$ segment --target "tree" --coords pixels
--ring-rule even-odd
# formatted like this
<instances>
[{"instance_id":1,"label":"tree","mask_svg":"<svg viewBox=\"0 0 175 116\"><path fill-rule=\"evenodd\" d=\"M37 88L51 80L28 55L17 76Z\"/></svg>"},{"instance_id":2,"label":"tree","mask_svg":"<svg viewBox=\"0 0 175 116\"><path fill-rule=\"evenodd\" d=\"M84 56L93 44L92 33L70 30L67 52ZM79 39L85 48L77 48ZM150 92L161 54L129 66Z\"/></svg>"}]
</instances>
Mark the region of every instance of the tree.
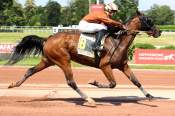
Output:
<instances>
[{"instance_id":1,"label":"tree","mask_svg":"<svg viewBox=\"0 0 175 116\"><path fill-rule=\"evenodd\" d=\"M0 11L1 11L7 8L7 7L11 7L13 4L13 0L0 0Z\"/></svg>"},{"instance_id":2,"label":"tree","mask_svg":"<svg viewBox=\"0 0 175 116\"><path fill-rule=\"evenodd\" d=\"M63 18L62 23L64 25L73 25L78 24L81 19L87 14L88 14L89 10L89 1L87 0L72 0L69 5L69 6L64 8L63 10L62 8L62 20ZM96 2L96 0L91 0L91 2L92 4Z\"/></svg>"},{"instance_id":3,"label":"tree","mask_svg":"<svg viewBox=\"0 0 175 116\"><path fill-rule=\"evenodd\" d=\"M46 22L42 22L43 25L52 26L58 26L56 25L60 24L61 14L61 6L58 2L49 0L49 1L45 7L45 15L42 16L44 21Z\"/></svg>"},{"instance_id":4,"label":"tree","mask_svg":"<svg viewBox=\"0 0 175 116\"><path fill-rule=\"evenodd\" d=\"M45 7L39 6L38 6L36 10L36 14L33 18L33 22L35 22L35 26L41 26L44 22L44 25L46 20L43 19L47 19L45 17L45 11L44 13Z\"/></svg>"},{"instance_id":5,"label":"tree","mask_svg":"<svg viewBox=\"0 0 175 116\"><path fill-rule=\"evenodd\" d=\"M160 6L159 6L155 4L155 5L152 6L150 10L148 10L147 15L152 18L155 24L162 25L167 25L174 24L174 13L170 8L170 7L166 5Z\"/></svg>"},{"instance_id":6,"label":"tree","mask_svg":"<svg viewBox=\"0 0 175 116\"><path fill-rule=\"evenodd\" d=\"M36 6L35 1L36 0L26 0L25 5L25 7L30 8L32 8Z\"/></svg>"},{"instance_id":7,"label":"tree","mask_svg":"<svg viewBox=\"0 0 175 116\"><path fill-rule=\"evenodd\" d=\"M0 0L0 25L5 25L5 21L7 17L5 16L4 15L4 10L11 7L13 4L13 0Z\"/></svg>"},{"instance_id":8,"label":"tree","mask_svg":"<svg viewBox=\"0 0 175 116\"><path fill-rule=\"evenodd\" d=\"M115 3L119 6L119 10L120 10L114 17L114 18L122 21L126 23L131 17L135 15L137 8L138 10L136 0L114 0L114 4Z\"/></svg>"},{"instance_id":9,"label":"tree","mask_svg":"<svg viewBox=\"0 0 175 116\"><path fill-rule=\"evenodd\" d=\"M35 19L34 18L36 14L36 7L35 0L26 0L25 5L25 10L24 8L25 14L26 24L30 26L36 25L34 24L37 22L33 22L35 21L31 19Z\"/></svg>"},{"instance_id":10,"label":"tree","mask_svg":"<svg viewBox=\"0 0 175 116\"><path fill-rule=\"evenodd\" d=\"M71 20L72 16L72 13L70 7L63 7L61 10L61 17L62 21L61 19L60 24L64 25L62 26L67 26L72 24Z\"/></svg>"},{"instance_id":11,"label":"tree","mask_svg":"<svg viewBox=\"0 0 175 116\"><path fill-rule=\"evenodd\" d=\"M71 15L71 24L78 24L78 23L82 18L83 17L88 13L89 9L89 4L87 0L86 1L82 0L76 0L70 4L70 8L72 12Z\"/></svg>"},{"instance_id":12,"label":"tree","mask_svg":"<svg viewBox=\"0 0 175 116\"><path fill-rule=\"evenodd\" d=\"M104 4L104 0L99 0L100 5L101 4Z\"/></svg>"},{"instance_id":13,"label":"tree","mask_svg":"<svg viewBox=\"0 0 175 116\"><path fill-rule=\"evenodd\" d=\"M3 13L4 18L5 16L4 22L1 24L6 25L18 25L22 26L25 25L25 22L23 9L21 4L20 4L16 1L14 1L13 4L13 6L9 8L4 10Z\"/></svg>"}]
</instances>

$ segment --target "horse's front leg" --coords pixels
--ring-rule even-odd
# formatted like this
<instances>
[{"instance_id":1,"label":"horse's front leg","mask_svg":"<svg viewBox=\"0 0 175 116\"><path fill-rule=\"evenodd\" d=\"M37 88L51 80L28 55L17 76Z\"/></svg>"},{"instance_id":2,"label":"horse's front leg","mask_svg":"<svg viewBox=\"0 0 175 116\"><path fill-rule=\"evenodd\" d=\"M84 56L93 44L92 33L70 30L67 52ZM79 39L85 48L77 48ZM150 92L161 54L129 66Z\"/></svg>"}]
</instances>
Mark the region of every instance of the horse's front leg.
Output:
<instances>
[{"instance_id":1,"label":"horse's front leg","mask_svg":"<svg viewBox=\"0 0 175 116\"><path fill-rule=\"evenodd\" d=\"M116 86L116 82L113 74L112 69L110 64L106 65L105 65L101 67L100 67L105 76L108 80L110 83L108 84L102 84L96 81L88 83L90 84L98 87L99 88L114 88Z\"/></svg>"},{"instance_id":2,"label":"horse's front leg","mask_svg":"<svg viewBox=\"0 0 175 116\"><path fill-rule=\"evenodd\" d=\"M130 66L129 68L128 64L125 64L123 68L121 70L128 78L132 83L138 87L149 100L153 99L154 97L150 94L143 88L141 84L135 76L133 72L132 73Z\"/></svg>"},{"instance_id":3,"label":"horse's front leg","mask_svg":"<svg viewBox=\"0 0 175 116\"><path fill-rule=\"evenodd\" d=\"M58 63L55 64L61 64L59 65L60 67L63 71L65 75L66 81L67 79L67 84L81 96L83 100L84 99L86 101L88 101L84 103L84 105L94 107L96 106L96 104L94 100L86 95L84 92L79 89L75 81L74 80L72 71L70 63L66 62L64 62L64 65L63 65L58 62Z\"/></svg>"}]
</instances>

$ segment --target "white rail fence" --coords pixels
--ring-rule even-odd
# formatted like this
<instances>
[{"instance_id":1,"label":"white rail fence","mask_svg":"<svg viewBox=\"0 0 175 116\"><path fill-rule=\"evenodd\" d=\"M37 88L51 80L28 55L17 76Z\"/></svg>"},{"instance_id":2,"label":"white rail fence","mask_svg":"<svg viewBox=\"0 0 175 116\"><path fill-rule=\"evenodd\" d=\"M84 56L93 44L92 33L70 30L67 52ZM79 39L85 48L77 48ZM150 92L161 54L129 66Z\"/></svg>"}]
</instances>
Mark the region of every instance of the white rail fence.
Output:
<instances>
[{"instance_id":1,"label":"white rail fence","mask_svg":"<svg viewBox=\"0 0 175 116\"><path fill-rule=\"evenodd\" d=\"M30 32L28 33L33 32L37 33L46 32L55 33L59 32L68 31L76 30L78 29L77 25L73 25L66 27L60 26L56 27L48 26L0 26L0 32Z\"/></svg>"},{"instance_id":2,"label":"white rail fence","mask_svg":"<svg viewBox=\"0 0 175 116\"><path fill-rule=\"evenodd\" d=\"M0 32L53 32L52 26L0 26Z\"/></svg>"}]
</instances>

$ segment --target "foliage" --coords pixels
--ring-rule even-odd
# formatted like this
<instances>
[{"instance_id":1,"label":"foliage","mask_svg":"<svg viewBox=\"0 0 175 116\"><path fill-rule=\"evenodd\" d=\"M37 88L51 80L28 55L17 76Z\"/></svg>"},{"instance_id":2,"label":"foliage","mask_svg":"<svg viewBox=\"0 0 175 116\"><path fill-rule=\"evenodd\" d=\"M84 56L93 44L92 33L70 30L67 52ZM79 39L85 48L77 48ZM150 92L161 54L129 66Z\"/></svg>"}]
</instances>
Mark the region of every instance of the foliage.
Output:
<instances>
[{"instance_id":1,"label":"foliage","mask_svg":"<svg viewBox=\"0 0 175 116\"><path fill-rule=\"evenodd\" d=\"M24 13L22 7L22 5L17 3L15 3L11 8L4 10L3 14L4 12L4 15L5 19L6 17L6 22L3 23L3 25L22 25L20 26L25 25Z\"/></svg>"},{"instance_id":2,"label":"foliage","mask_svg":"<svg viewBox=\"0 0 175 116\"><path fill-rule=\"evenodd\" d=\"M4 15L4 10L8 9L9 8L13 5L13 0L0 0L0 25L5 25L7 18L8 17Z\"/></svg>"},{"instance_id":3,"label":"foliage","mask_svg":"<svg viewBox=\"0 0 175 116\"><path fill-rule=\"evenodd\" d=\"M26 8L31 8L36 7L35 0L26 0L25 5Z\"/></svg>"},{"instance_id":4,"label":"foliage","mask_svg":"<svg viewBox=\"0 0 175 116\"><path fill-rule=\"evenodd\" d=\"M35 20L33 20L36 14L36 9L37 9L35 4L35 0L26 0L25 6L24 10L25 12L26 26L27 25L31 26L35 24L35 21L34 23Z\"/></svg>"},{"instance_id":5,"label":"foliage","mask_svg":"<svg viewBox=\"0 0 175 116\"><path fill-rule=\"evenodd\" d=\"M47 23L45 15L46 15L45 12L45 7L39 6L38 5L36 12L36 14L37 22L35 26L45 26Z\"/></svg>"},{"instance_id":6,"label":"foliage","mask_svg":"<svg viewBox=\"0 0 175 116\"><path fill-rule=\"evenodd\" d=\"M55 1L49 1L45 7L44 14L42 18L43 18L45 22L42 22L43 25L52 26L58 26L59 23L60 25L61 15L61 5Z\"/></svg>"},{"instance_id":7,"label":"foliage","mask_svg":"<svg viewBox=\"0 0 175 116\"><path fill-rule=\"evenodd\" d=\"M62 14L62 18L63 18L65 17L68 22L64 22L63 25L73 25L78 24L78 23L84 15L88 13L88 1L86 0L87 1L83 0L72 0L74 1L70 2L69 6L65 9L63 10ZM70 22L69 23L69 24L66 23Z\"/></svg>"},{"instance_id":8,"label":"foliage","mask_svg":"<svg viewBox=\"0 0 175 116\"><path fill-rule=\"evenodd\" d=\"M148 49L156 49L156 47L154 45L146 43L145 44L141 43L137 43L133 46L135 46L135 48Z\"/></svg>"},{"instance_id":9,"label":"foliage","mask_svg":"<svg viewBox=\"0 0 175 116\"><path fill-rule=\"evenodd\" d=\"M88 13L89 9L89 0L70 0L69 6L63 7L58 3L56 1L50 0L49 1L45 6L38 6L35 4L36 0L25 0L25 5L23 8L22 5L17 1L19 0L0 0L0 25L7 25L28 26L53 26L62 25L66 26L70 25L74 25L78 24L81 19ZM152 17L153 21L157 24L165 25L169 25L174 24L174 15L172 10L167 6L166 5L162 6L154 5L151 9L146 12L148 15ZM114 1L119 7L120 12L119 12L112 18L123 21L125 23L133 16L135 15L135 11L137 10L137 4L138 0L114 0ZM91 0L91 4L97 3L96 2L96 0ZM104 0L99 0L100 3L104 3ZM165 28L171 28L169 26Z\"/></svg>"},{"instance_id":10,"label":"foliage","mask_svg":"<svg viewBox=\"0 0 175 116\"><path fill-rule=\"evenodd\" d=\"M119 6L119 10L121 10L113 17L116 19L123 21L125 23L132 17L135 15L136 11L138 8L137 7L137 3L136 5L135 0L114 0L114 4L115 3Z\"/></svg>"},{"instance_id":11,"label":"foliage","mask_svg":"<svg viewBox=\"0 0 175 116\"><path fill-rule=\"evenodd\" d=\"M130 61L134 59L133 58L135 46L133 44L129 47L128 52L128 58Z\"/></svg>"},{"instance_id":12,"label":"foliage","mask_svg":"<svg viewBox=\"0 0 175 116\"><path fill-rule=\"evenodd\" d=\"M7 8L11 7L13 4L13 0L0 0L0 11L2 11L6 9Z\"/></svg>"},{"instance_id":13,"label":"foliage","mask_svg":"<svg viewBox=\"0 0 175 116\"><path fill-rule=\"evenodd\" d=\"M175 13L171 10L169 6L165 5L161 6L155 5L154 6L153 5L149 11L148 9L147 15L151 17L153 20L155 24L160 25L167 25L174 24L174 17L175 19L174 14Z\"/></svg>"},{"instance_id":14,"label":"foliage","mask_svg":"<svg viewBox=\"0 0 175 116\"><path fill-rule=\"evenodd\" d=\"M61 13L61 20L62 18L61 23L63 26L67 26L72 24L71 19L72 18L71 15L72 17L71 12L71 8L69 7L64 7L66 8L62 8Z\"/></svg>"},{"instance_id":15,"label":"foliage","mask_svg":"<svg viewBox=\"0 0 175 116\"><path fill-rule=\"evenodd\" d=\"M104 3L104 0L99 0L99 3L102 4Z\"/></svg>"},{"instance_id":16,"label":"foliage","mask_svg":"<svg viewBox=\"0 0 175 116\"><path fill-rule=\"evenodd\" d=\"M62 9L62 14L61 12L62 16L62 21L60 22L64 25L73 25L78 24L81 19L87 14L88 14L89 10L89 4L88 0L72 0L69 5L69 6ZM91 0L92 5L94 3L95 3L96 0ZM100 2L102 2L101 0Z\"/></svg>"}]
</instances>

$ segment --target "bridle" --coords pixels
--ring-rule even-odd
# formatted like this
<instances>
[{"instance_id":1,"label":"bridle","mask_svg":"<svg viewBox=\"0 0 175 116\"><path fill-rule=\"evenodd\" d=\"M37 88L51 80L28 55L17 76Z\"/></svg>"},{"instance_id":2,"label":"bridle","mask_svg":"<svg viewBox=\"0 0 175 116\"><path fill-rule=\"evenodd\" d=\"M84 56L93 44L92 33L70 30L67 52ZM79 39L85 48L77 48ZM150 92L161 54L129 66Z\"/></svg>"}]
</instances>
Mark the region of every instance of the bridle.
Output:
<instances>
[{"instance_id":1,"label":"bridle","mask_svg":"<svg viewBox=\"0 0 175 116\"><path fill-rule=\"evenodd\" d=\"M139 16L139 18L141 22L141 31L147 31L154 30L154 25L151 19L145 16Z\"/></svg>"},{"instance_id":2,"label":"bridle","mask_svg":"<svg viewBox=\"0 0 175 116\"><path fill-rule=\"evenodd\" d=\"M131 35L135 35L134 36L138 33L142 31L143 32L147 32L152 31L154 34L156 30L155 31L155 27L151 19L145 16L139 16L139 19L141 23L141 27L139 32L139 30L133 30L131 34ZM119 41L118 46L117 44L113 51L111 57L109 59L109 63L110 63L114 54L114 53L119 46L119 45L121 41ZM132 30L126 30L124 31L129 31L129 32Z\"/></svg>"}]
</instances>

